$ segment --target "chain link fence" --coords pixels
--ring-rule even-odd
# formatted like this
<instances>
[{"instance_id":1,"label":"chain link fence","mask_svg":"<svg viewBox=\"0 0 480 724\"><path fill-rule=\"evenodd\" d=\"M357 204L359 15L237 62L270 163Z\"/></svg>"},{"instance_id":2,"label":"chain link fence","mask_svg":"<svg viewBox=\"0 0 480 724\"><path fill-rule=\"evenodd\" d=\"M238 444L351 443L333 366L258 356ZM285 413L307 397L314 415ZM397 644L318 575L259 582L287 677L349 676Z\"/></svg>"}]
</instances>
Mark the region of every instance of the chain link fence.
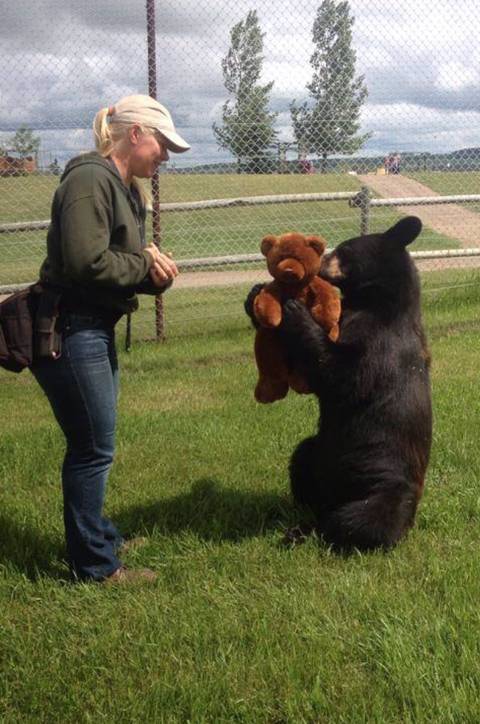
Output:
<instances>
[{"instance_id":1,"label":"chain link fence","mask_svg":"<svg viewBox=\"0 0 480 724\"><path fill-rule=\"evenodd\" d=\"M428 292L476 282L480 258L477 217L480 209L479 62L476 30L480 29L480 7L474 0L370 1L261 0L257 2L201 0L166 4L140 0L71 1L41 0L26 11L22 3L6 5L2 11L2 61L0 75L0 293L35 280L44 253L51 200L68 158L93 147L91 124L96 111L131 93L153 93L170 109L180 133L192 146L191 152L170 158L158 175L159 217L156 213L157 185L148 233L178 260L182 273L160 308L145 296L132 320L134 339L159 337L159 315L167 335L246 324L241 303L250 284L267 276L259 248L262 236L293 230L324 236L330 247L363 231L383 230L402 215L412 213L422 217L425 229L413 249Z\"/></svg>"}]
</instances>

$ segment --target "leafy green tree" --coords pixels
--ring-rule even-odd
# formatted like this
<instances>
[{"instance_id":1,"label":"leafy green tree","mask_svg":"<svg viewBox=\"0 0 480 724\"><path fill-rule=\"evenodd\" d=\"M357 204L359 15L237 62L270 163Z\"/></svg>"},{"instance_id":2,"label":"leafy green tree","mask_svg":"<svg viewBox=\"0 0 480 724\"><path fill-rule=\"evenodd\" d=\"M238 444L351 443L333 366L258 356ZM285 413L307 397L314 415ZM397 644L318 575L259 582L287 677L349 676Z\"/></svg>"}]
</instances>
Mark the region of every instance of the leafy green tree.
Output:
<instances>
[{"instance_id":1,"label":"leafy green tree","mask_svg":"<svg viewBox=\"0 0 480 724\"><path fill-rule=\"evenodd\" d=\"M247 169L258 172L263 170L268 159L268 148L277 135L273 127L277 114L268 112L269 96L273 86L273 82L263 85L259 84L263 60L263 35L260 28L256 10L248 12L245 20L238 23L231 29L230 36L231 44L227 54L222 63L225 87L232 97L224 103L222 112L223 126L213 125L213 131L219 146L230 151L237 158L239 171L243 160L247 160Z\"/></svg>"},{"instance_id":2,"label":"leafy green tree","mask_svg":"<svg viewBox=\"0 0 480 724\"><path fill-rule=\"evenodd\" d=\"M12 148L23 158L30 156L37 157L41 141L39 137L34 136L32 130L26 127L20 127L12 138L10 143Z\"/></svg>"},{"instance_id":3,"label":"leafy green tree","mask_svg":"<svg viewBox=\"0 0 480 724\"><path fill-rule=\"evenodd\" d=\"M310 59L310 63L313 69L313 76L307 87L311 101L306 101L298 107L294 100L290 106L294 134L301 154L314 153L322 157L322 171L328 156L336 153L351 154L360 149L371 134L359 135L360 121L360 110L368 94L363 76L355 76L356 53L352 46L352 29L355 19L350 13L349 1L323 0L317 11L312 32L315 49Z\"/></svg>"}]
</instances>

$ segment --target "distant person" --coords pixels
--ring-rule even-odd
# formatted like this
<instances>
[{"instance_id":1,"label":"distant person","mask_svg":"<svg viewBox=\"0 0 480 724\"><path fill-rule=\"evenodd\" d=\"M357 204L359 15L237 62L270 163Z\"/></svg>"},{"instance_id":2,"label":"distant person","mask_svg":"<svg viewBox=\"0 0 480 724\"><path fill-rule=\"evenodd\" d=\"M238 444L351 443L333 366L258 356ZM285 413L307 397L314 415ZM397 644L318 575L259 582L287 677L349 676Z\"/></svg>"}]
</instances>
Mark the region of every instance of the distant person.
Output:
<instances>
[{"instance_id":1,"label":"distant person","mask_svg":"<svg viewBox=\"0 0 480 724\"><path fill-rule=\"evenodd\" d=\"M392 173L395 174L399 174L400 172L400 166L401 158L400 154L397 152L393 155L392 160Z\"/></svg>"},{"instance_id":2,"label":"distant person","mask_svg":"<svg viewBox=\"0 0 480 724\"><path fill-rule=\"evenodd\" d=\"M50 164L49 169L52 174L52 175L59 176L61 172L60 166L59 166L57 158L55 157L52 163Z\"/></svg>"},{"instance_id":3,"label":"distant person","mask_svg":"<svg viewBox=\"0 0 480 724\"><path fill-rule=\"evenodd\" d=\"M384 159L384 167L385 175L388 175L390 171L391 158L390 154L387 154Z\"/></svg>"},{"instance_id":4,"label":"distant person","mask_svg":"<svg viewBox=\"0 0 480 724\"><path fill-rule=\"evenodd\" d=\"M395 158L393 153L390 153L388 157L388 173L391 174L395 172Z\"/></svg>"},{"instance_id":5,"label":"distant person","mask_svg":"<svg viewBox=\"0 0 480 724\"><path fill-rule=\"evenodd\" d=\"M118 383L118 368L113 327L123 315L138 308L137 293L159 294L171 285L178 273L175 262L145 239L146 198L137 178L151 178L160 164L168 159L168 150L177 153L189 150L189 146L176 131L168 109L146 95L134 95L123 98L110 108L103 108L96 114L93 125L97 151L75 157L67 165L53 199L51 222L47 238L47 256L41 268L40 279L44 286L60 291L60 326L62 338L62 354L57 359L41 358L32 365L32 372L47 396L66 440L66 452L62 469L65 534L70 568L75 581L104 581L115 584L155 580L156 574L148 569L132 570L124 567L119 556L125 541L112 522L102 515L108 473L114 457Z\"/></svg>"},{"instance_id":6,"label":"distant person","mask_svg":"<svg viewBox=\"0 0 480 724\"><path fill-rule=\"evenodd\" d=\"M314 173L314 169L313 164L310 160L306 159L301 159L300 162L300 170L302 174L312 174Z\"/></svg>"}]
</instances>

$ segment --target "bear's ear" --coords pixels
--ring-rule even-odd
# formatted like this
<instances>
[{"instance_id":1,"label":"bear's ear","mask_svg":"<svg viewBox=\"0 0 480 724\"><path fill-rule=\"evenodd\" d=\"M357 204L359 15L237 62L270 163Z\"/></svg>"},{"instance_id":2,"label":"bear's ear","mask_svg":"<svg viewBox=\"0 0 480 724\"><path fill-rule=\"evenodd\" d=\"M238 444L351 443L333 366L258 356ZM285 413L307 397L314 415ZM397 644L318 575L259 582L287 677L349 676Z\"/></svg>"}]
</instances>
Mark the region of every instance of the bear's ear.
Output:
<instances>
[{"instance_id":1,"label":"bear's ear","mask_svg":"<svg viewBox=\"0 0 480 724\"><path fill-rule=\"evenodd\" d=\"M262 239L261 246L261 253L266 257L271 250L278 242L277 236L271 235L267 235Z\"/></svg>"},{"instance_id":2,"label":"bear's ear","mask_svg":"<svg viewBox=\"0 0 480 724\"><path fill-rule=\"evenodd\" d=\"M324 253L326 246L325 240L318 236L306 236L305 241L306 245L312 247L318 254L320 257Z\"/></svg>"},{"instance_id":3,"label":"bear's ear","mask_svg":"<svg viewBox=\"0 0 480 724\"><path fill-rule=\"evenodd\" d=\"M404 247L414 241L420 233L422 229L422 222L417 216L409 216L402 219L395 225L385 232L384 236L390 241L394 242L397 245Z\"/></svg>"}]
</instances>

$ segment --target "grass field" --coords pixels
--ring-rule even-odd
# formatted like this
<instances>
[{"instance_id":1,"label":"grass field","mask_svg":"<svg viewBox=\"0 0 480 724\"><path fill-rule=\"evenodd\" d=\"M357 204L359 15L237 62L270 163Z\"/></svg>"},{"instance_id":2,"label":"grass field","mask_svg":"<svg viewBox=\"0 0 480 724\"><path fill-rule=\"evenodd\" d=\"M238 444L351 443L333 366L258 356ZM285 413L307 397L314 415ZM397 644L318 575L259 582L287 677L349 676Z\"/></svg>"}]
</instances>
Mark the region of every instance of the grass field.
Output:
<instances>
[{"instance_id":1,"label":"grass field","mask_svg":"<svg viewBox=\"0 0 480 724\"><path fill-rule=\"evenodd\" d=\"M162 217L162 244L178 258L188 258L254 252L258 251L261 238L267 233L281 233L294 228L306 233L321 233L331 245L359 233L359 210L350 208L345 200L338 202L279 204L265 206L225 209L214 209L191 212L165 213ZM273 194L354 191L359 188L359 180L347 174L318 174L310 176L269 175L265 176L229 175L179 175L161 176L161 200L165 202ZM48 219L51 200L58 178L45 176L0 179L0 223ZM27 282L35 279L45 252L45 231L0 234L0 285ZM424 235L415 245L415 249L457 248L457 240L445 237L427 229ZM376 211L372 221L372 230L385 228L399 218L396 211Z\"/></svg>"},{"instance_id":2,"label":"grass field","mask_svg":"<svg viewBox=\"0 0 480 724\"><path fill-rule=\"evenodd\" d=\"M478 194L480 191L480 172L435 172L431 171L429 172L423 172L409 173L408 175L437 192L446 195L473 194Z\"/></svg>"},{"instance_id":3,"label":"grass field","mask_svg":"<svg viewBox=\"0 0 480 724\"><path fill-rule=\"evenodd\" d=\"M413 178L437 192L446 195L454 195L477 194L480 192L480 172L475 172L428 172L408 174ZM480 214L480 203L475 203L471 202L465 205L470 211L474 211Z\"/></svg>"},{"instance_id":4,"label":"grass field","mask_svg":"<svg viewBox=\"0 0 480 724\"><path fill-rule=\"evenodd\" d=\"M95 585L68 584L64 558L59 471L63 443L44 398L28 373L0 373L0 402L4 423L0 440L0 720L6 722L118 722L288 724L479 722L480 670L478 547L480 543L478 476L480 283L465 286L463 274L449 273L450 290L439 289L445 280L434 273L425 278L424 309L433 355L434 443L426 490L415 529L393 553L336 557L314 539L292 550L280 545L283 529L299 520L288 493L287 464L294 445L316 428L317 408L313 398L293 395L271 407L254 404L253 333L243 320L233 327L211 319L208 295L201 299L206 320L195 325L206 333L165 343L137 345L129 355L121 354L122 380L117 457L109 485L107 511L127 533L149 535L149 544L126 559L127 564L150 566L159 572L160 582L152 589L114 590Z\"/></svg>"}]
</instances>

